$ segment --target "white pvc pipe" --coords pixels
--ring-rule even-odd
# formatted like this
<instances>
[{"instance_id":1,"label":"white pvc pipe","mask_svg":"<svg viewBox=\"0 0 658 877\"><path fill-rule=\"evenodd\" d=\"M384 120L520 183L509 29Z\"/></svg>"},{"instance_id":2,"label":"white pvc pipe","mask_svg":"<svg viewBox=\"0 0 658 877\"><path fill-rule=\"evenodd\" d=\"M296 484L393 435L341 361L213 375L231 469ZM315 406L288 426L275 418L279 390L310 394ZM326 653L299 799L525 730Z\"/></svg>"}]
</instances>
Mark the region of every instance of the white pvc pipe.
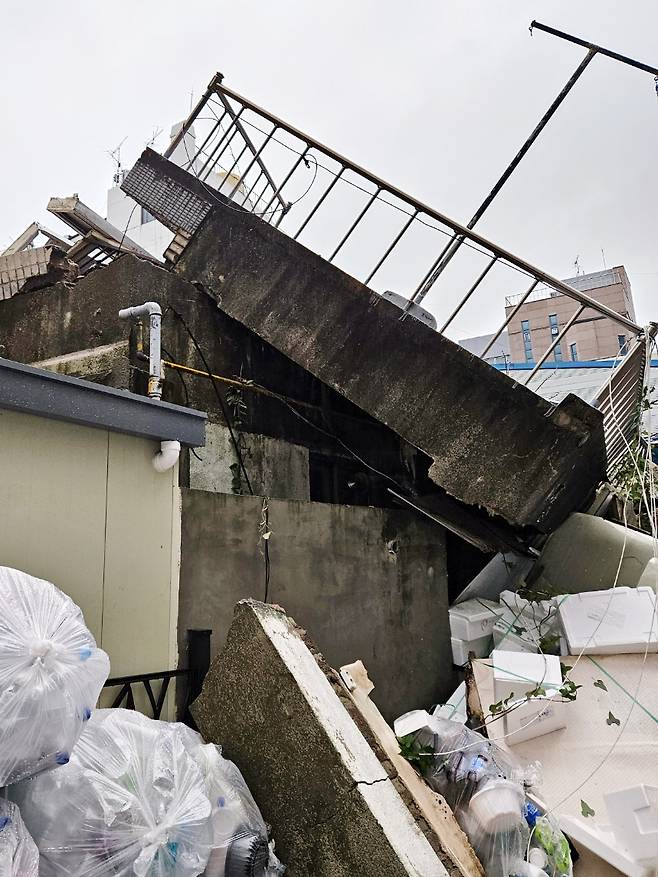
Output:
<instances>
[{"instance_id":1,"label":"white pvc pipe","mask_svg":"<svg viewBox=\"0 0 658 877\"><path fill-rule=\"evenodd\" d=\"M119 318L137 320L148 315L149 321L149 370L148 397L160 399L162 394L161 330L162 309L157 302L148 301L140 305L119 310Z\"/></svg>"},{"instance_id":2,"label":"white pvc pipe","mask_svg":"<svg viewBox=\"0 0 658 877\"><path fill-rule=\"evenodd\" d=\"M181 445L179 441L171 440L166 440L161 442L161 446L160 451L156 453L152 459L153 466L156 471L161 473L170 470L178 461L181 449Z\"/></svg>"}]
</instances>

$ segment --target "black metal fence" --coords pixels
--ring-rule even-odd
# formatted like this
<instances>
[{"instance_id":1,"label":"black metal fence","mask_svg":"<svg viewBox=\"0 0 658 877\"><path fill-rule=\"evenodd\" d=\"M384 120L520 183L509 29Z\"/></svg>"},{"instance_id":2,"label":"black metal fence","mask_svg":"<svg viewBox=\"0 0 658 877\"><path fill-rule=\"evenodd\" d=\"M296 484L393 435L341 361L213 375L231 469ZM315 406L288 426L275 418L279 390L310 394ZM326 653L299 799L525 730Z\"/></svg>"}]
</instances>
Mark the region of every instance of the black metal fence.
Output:
<instances>
[{"instance_id":1,"label":"black metal fence","mask_svg":"<svg viewBox=\"0 0 658 877\"><path fill-rule=\"evenodd\" d=\"M204 679L210 664L210 644L211 630L188 630L187 640L188 646L188 667L183 669L167 670L140 674L109 678L104 685L104 690L119 689L110 704L112 708L122 707L133 710L142 708L151 718L160 719L167 697L170 692L172 679L178 681L176 696L176 711L180 720L195 726L188 708L200 693Z\"/></svg>"}]
</instances>

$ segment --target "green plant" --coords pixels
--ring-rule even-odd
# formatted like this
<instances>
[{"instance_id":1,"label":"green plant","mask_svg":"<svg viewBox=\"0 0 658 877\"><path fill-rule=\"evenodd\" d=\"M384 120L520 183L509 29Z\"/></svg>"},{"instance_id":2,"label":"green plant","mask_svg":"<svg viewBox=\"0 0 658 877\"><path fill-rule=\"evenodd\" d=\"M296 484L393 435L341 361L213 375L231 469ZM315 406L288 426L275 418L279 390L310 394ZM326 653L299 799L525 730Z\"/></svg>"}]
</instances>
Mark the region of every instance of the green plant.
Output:
<instances>
[{"instance_id":1,"label":"green plant","mask_svg":"<svg viewBox=\"0 0 658 877\"><path fill-rule=\"evenodd\" d=\"M424 747L417 741L413 734L410 734L398 739L400 749L400 753L407 761L418 769L420 769L423 763L423 759L434 755L434 751Z\"/></svg>"}]
</instances>

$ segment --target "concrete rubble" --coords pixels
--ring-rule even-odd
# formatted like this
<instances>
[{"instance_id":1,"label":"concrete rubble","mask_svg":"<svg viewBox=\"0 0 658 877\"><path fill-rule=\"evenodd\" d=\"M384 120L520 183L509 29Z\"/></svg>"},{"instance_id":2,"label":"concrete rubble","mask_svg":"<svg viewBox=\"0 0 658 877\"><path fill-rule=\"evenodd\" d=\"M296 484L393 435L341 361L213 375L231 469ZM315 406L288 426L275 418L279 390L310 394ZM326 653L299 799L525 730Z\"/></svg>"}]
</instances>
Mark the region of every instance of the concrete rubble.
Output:
<instances>
[{"instance_id":1,"label":"concrete rubble","mask_svg":"<svg viewBox=\"0 0 658 877\"><path fill-rule=\"evenodd\" d=\"M446 851L441 838L421 815L387 752L382 749L342 685L339 675L328 667L301 630L280 608L249 600L238 603L223 653L212 664L201 695L191 710L205 739L222 743L227 756L238 762L277 839L277 847L292 876L337 877L341 875L443 877L447 874L473 877L482 874L471 852L470 860L462 837L461 868ZM458 839L461 833L443 805L443 822Z\"/></svg>"}]
</instances>

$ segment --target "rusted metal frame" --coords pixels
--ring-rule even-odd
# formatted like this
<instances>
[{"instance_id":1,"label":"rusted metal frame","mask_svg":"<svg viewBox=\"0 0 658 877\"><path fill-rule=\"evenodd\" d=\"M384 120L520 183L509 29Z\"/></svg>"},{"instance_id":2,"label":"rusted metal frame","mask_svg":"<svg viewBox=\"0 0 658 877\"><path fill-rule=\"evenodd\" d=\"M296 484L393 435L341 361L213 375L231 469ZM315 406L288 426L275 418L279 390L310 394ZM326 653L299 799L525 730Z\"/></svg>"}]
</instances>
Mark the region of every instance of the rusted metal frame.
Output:
<instances>
[{"instance_id":1,"label":"rusted metal frame","mask_svg":"<svg viewBox=\"0 0 658 877\"><path fill-rule=\"evenodd\" d=\"M549 26L533 20L530 26L531 33L536 27L536 29L568 41L587 49L592 52L606 56L648 73L658 76L658 69L650 65L640 62L598 45L553 28Z\"/></svg>"},{"instance_id":2,"label":"rusted metal frame","mask_svg":"<svg viewBox=\"0 0 658 877\"><path fill-rule=\"evenodd\" d=\"M264 165L260 158L262 153L269 143L278 127L274 126L256 152L251 161L228 196L229 199L231 199L239 187L242 181L245 180L247 175L250 171L254 164L258 163L260 170L257 181L264 172Z\"/></svg>"},{"instance_id":3,"label":"rusted metal frame","mask_svg":"<svg viewBox=\"0 0 658 877\"><path fill-rule=\"evenodd\" d=\"M407 221L403 226L378 262L364 281L364 285L367 286L385 261L397 245L398 243L417 217L419 211L415 210L409 217Z\"/></svg>"},{"instance_id":4,"label":"rusted metal frame","mask_svg":"<svg viewBox=\"0 0 658 877\"><path fill-rule=\"evenodd\" d=\"M526 292L521 298L518 303L506 319L501 327L493 337L480 356L480 358L484 358L514 318L520 309L534 290L539 284L539 280L534 280Z\"/></svg>"},{"instance_id":5,"label":"rusted metal frame","mask_svg":"<svg viewBox=\"0 0 658 877\"><path fill-rule=\"evenodd\" d=\"M275 190L270 200L266 205L263 212L266 214L277 195L279 195L294 173L300 165L305 159L310 149L310 145L307 145L303 152L299 156L297 160L292 167L276 191Z\"/></svg>"},{"instance_id":6,"label":"rusted metal frame","mask_svg":"<svg viewBox=\"0 0 658 877\"><path fill-rule=\"evenodd\" d=\"M494 255L474 283L453 311L445 323L439 330L442 335L453 320L459 313L464 306L480 285L489 272L494 266L499 259Z\"/></svg>"},{"instance_id":7,"label":"rusted metal frame","mask_svg":"<svg viewBox=\"0 0 658 877\"><path fill-rule=\"evenodd\" d=\"M468 230L474 228L540 135L552 117L565 99L596 54L595 50L590 49L586 55L537 125L505 170L477 210L467 225ZM412 297L411 302L420 303L461 247L464 240L463 236L456 236L444 250L444 254L440 256L421 287Z\"/></svg>"},{"instance_id":8,"label":"rusted metal frame","mask_svg":"<svg viewBox=\"0 0 658 877\"><path fill-rule=\"evenodd\" d=\"M566 335L583 312L587 306L581 305L554 339L547 349L536 364L526 379L523 383L527 386L530 381L537 373L553 351Z\"/></svg>"},{"instance_id":9,"label":"rusted metal frame","mask_svg":"<svg viewBox=\"0 0 658 877\"><path fill-rule=\"evenodd\" d=\"M220 73L216 73L198 102L186 120L181 129L164 153L164 158L169 158L188 131L212 95L216 93L216 89L221 83L224 76Z\"/></svg>"},{"instance_id":10,"label":"rusted metal frame","mask_svg":"<svg viewBox=\"0 0 658 877\"><path fill-rule=\"evenodd\" d=\"M213 148L203 165L196 175L200 179L205 179L215 166L237 133L241 133L232 120L218 142ZM203 176L209 165L208 172ZM226 143L223 147L222 145L226 139Z\"/></svg>"},{"instance_id":11,"label":"rusted metal frame","mask_svg":"<svg viewBox=\"0 0 658 877\"><path fill-rule=\"evenodd\" d=\"M342 239L328 259L330 264L342 248L374 202L378 197L382 189L377 189L372 195Z\"/></svg>"},{"instance_id":12,"label":"rusted metal frame","mask_svg":"<svg viewBox=\"0 0 658 877\"><path fill-rule=\"evenodd\" d=\"M221 82L216 85L214 90L231 117L251 151L255 156L261 170L265 175L273 189L276 191L277 186L266 167L260 158L259 153L241 121L240 117L246 105L243 101L239 101L241 105L240 111L236 114L227 97L227 90L222 87ZM281 206L285 209L285 202L280 198ZM274 129L281 127L275 122L273 122Z\"/></svg>"},{"instance_id":13,"label":"rusted metal frame","mask_svg":"<svg viewBox=\"0 0 658 877\"><path fill-rule=\"evenodd\" d=\"M406 193L402 190L379 177L281 119L233 90L222 85L215 88L216 94L232 98L290 134L321 152L342 167L334 182L348 169L367 180L376 187L423 213L482 248L498 256L499 260L509 264L573 299L588 306L638 334L642 331L642 327L611 309L533 265L490 241L486 238Z\"/></svg>"},{"instance_id":14,"label":"rusted metal frame","mask_svg":"<svg viewBox=\"0 0 658 877\"><path fill-rule=\"evenodd\" d=\"M332 181L309 214L296 233L293 237L293 240L297 240L299 236L318 210L339 180L342 176L346 169L346 167L342 166L339 171L334 177Z\"/></svg>"}]
</instances>

